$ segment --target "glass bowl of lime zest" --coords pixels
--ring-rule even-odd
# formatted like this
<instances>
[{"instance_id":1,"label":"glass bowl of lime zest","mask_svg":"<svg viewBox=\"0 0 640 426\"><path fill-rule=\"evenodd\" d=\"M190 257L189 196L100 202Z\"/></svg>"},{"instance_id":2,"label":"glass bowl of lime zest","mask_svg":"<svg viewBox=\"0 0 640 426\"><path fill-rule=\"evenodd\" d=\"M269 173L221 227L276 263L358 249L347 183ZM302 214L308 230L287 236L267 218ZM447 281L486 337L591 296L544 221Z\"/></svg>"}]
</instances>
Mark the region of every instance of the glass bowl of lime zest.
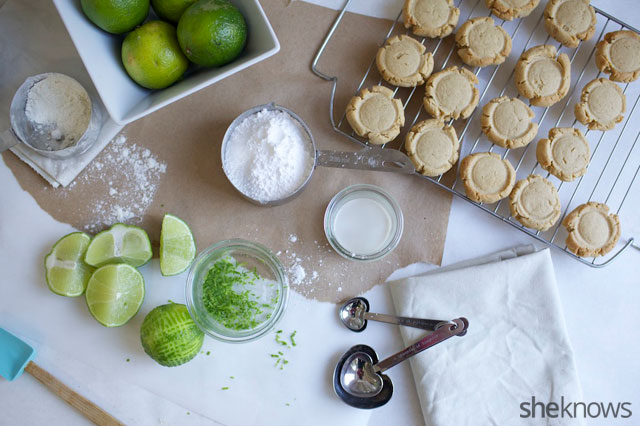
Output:
<instances>
[{"instance_id":1,"label":"glass bowl of lime zest","mask_svg":"<svg viewBox=\"0 0 640 426\"><path fill-rule=\"evenodd\" d=\"M196 324L208 335L218 340L231 343L241 343L258 339L272 330L282 317L287 306L289 291L288 279L284 269L277 257L268 249L260 244L240 239L232 239L219 242L204 250L194 261L188 274L186 286L186 303L190 314Z\"/></svg>"}]
</instances>

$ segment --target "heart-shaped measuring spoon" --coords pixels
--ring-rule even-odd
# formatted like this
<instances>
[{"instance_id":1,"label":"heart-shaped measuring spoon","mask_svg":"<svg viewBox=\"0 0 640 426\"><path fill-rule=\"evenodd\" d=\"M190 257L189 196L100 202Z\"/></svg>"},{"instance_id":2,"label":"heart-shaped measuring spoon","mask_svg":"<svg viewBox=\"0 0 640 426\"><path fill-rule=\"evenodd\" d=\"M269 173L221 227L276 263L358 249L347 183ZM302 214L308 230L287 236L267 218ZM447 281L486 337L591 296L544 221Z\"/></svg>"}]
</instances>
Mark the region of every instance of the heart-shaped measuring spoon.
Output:
<instances>
[{"instance_id":1,"label":"heart-shaped measuring spoon","mask_svg":"<svg viewBox=\"0 0 640 426\"><path fill-rule=\"evenodd\" d=\"M442 327L405 349L383 360L378 362L376 353L373 349L365 345L354 346L341 357L335 368L333 381L336 394L346 403L357 408L375 408L386 404L392 396L393 388L390 378L382 373L390 368L447 339L454 336L461 336L467 329L469 324L466 318L461 317L452 321L452 323Z\"/></svg>"},{"instance_id":2,"label":"heart-shaped measuring spoon","mask_svg":"<svg viewBox=\"0 0 640 426\"><path fill-rule=\"evenodd\" d=\"M368 320L406 326L433 331L447 324L452 324L447 321L430 319L414 318L389 315L369 312L370 305L367 299L363 297L356 297L349 300L340 308L339 315L341 320L346 327L352 331L357 332L363 331L367 326Z\"/></svg>"}]
</instances>

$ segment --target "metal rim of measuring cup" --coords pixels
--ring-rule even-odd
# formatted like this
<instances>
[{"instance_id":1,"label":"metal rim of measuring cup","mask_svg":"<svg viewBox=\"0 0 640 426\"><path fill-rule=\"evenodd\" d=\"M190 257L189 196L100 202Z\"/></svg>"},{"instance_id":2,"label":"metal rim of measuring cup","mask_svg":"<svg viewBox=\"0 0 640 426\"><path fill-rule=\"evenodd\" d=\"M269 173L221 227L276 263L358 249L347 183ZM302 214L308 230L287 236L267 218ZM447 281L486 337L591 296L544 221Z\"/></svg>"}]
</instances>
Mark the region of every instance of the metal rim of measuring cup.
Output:
<instances>
[{"instance_id":1,"label":"metal rim of measuring cup","mask_svg":"<svg viewBox=\"0 0 640 426\"><path fill-rule=\"evenodd\" d=\"M20 101L17 96L28 83L30 85L29 90L36 84L51 75L60 74L70 78L77 82L87 93L90 101L91 109L91 113L87 127L81 138L73 145L63 149L51 151L38 148L33 145L19 136L18 132L15 129L15 120L13 114L10 113L10 129L13 136L18 143L22 143L35 152L45 157L57 159L63 159L81 155L87 152L94 144L95 140L90 143L86 143L78 150L78 144L89 130L95 117L97 117L98 121L102 124L102 112L99 108L98 104L88 92L85 87L74 78L66 74L53 72L48 72L31 76L26 78L16 91L12 99L10 106L10 111L12 111L16 109L24 109L24 107L16 104Z\"/></svg>"},{"instance_id":2,"label":"metal rim of measuring cup","mask_svg":"<svg viewBox=\"0 0 640 426\"><path fill-rule=\"evenodd\" d=\"M228 127L224 135L221 146L221 160L223 171L228 180L231 184L244 198L253 203L262 206L276 206L284 204L296 198L307 186L311 178L316 167L317 162L316 145L312 134L306 123L296 113L285 107L278 105L271 101L270 103L253 107L247 110L235 118ZM231 180L225 166L226 160L226 153L230 136L238 125L243 122L246 118L263 110L272 111L280 111L286 113L299 123L304 130L311 144L311 151L313 159L313 164L307 176L304 181L298 188L285 198L264 202L251 198L240 190Z\"/></svg>"}]
</instances>

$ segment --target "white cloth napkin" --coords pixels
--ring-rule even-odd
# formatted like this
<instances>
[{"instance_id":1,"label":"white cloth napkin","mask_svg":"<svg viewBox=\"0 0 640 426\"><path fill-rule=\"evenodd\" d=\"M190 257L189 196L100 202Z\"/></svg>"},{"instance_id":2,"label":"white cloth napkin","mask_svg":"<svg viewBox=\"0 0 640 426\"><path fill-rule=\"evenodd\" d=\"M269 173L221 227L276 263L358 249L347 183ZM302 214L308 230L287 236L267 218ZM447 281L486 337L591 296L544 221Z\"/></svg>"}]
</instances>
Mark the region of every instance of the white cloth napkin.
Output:
<instances>
[{"instance_id":1,"label":"white cloth napkin","mask_svg":"<svg viewBox=\"0 0 640 426\"><path fill-rule=\"evenodd\" d=\"M397 315L449 319L465 316L471 324L465 337L455 337L412 358L410 362L425 421L428 426L469 425L582 425L583 419L541 417L541 407L537 409L536 418L520 418L527 413L521 409L521 403L542 402L575 402L582 402L582 393L559 302L553 267L548 249L533 253L525 247L498 253L489 257L431 271L426 274L389 283ZM399 327L404 341L408 345L424 335L424 331L406 327Z\"/></svg>"},{"instance_id":2,"label":"white cloth napkin","mask_svg":"<svg viewBox=\"0 0 640 426\"><path fill-rule=\"evenodd\" d=\"M103 127L96 143L85 153L77 158L62 160L56 160L41 156L23 144L14 146L11 151L29 165L54 187L67 186L102 150L123 127L117 124L110 119L73 45L67 32L52 3L35 0L12 0L3 5L0 12L0 89L0 138L14 138L9 129L9 109L14 93L27 77L46 72L58 72L66 74L78 80L85 88L92 98L96 99L103 111L104 120Z\"/></svg>"}]
</instances>

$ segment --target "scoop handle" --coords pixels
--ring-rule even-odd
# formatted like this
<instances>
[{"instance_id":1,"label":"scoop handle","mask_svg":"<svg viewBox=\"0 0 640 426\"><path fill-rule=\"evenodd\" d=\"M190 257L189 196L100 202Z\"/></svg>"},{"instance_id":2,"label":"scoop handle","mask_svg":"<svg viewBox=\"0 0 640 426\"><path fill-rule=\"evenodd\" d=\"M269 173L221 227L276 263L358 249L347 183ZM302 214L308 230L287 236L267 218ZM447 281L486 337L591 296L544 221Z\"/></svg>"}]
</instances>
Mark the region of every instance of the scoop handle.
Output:
<instances>
[{"instance_id":1,"label":"scoop handle","mask_svg":"<svg viewBox=\"0 0 640 426\"><path fill-rule=\"evenodd\" d=\"M125 426L120 422L100 408L92 402L77 393L61 382L48 372L40 367L32 361L26 365L24 370L42 383L62 399L81 413L89 420L94 423L101 426Z\"/></svg>"},{"instance_id":2,"label":"scoop handle","mask_svg":"<svg viewBox=\"0 0 640 426\"><path fill-rule=\"evenodd\" d=\"M15 145L19 143L19 141L11 129L9 129L0 134L0 152L2 152L9 149Z\"/></svg>"},{"instance_id":3,"label":"scoop handle","mask_svg":"<svg viewBox=\"0 0 640 426\"><path fill-rule=\"evenodd\" d=\"M410 174L414 173L415 169L410 159L403 153L396 149L385 149L378 147L367 147L355 152L320 150L316 151L316 164L320 166L336 168L394 172Z\"/></svg>"},{"instance_id":4,"label":"scoop handle","mask_svg":"<svg viewBox=\"0 0 640 426\"><path fill-rule=\"evenodd\" d=\"M452 320L452 323L442 327L405 349L379 362L374 365L374 371L381 373L415 355L447 339L457 335L463 335L467 329L469 324L466 318L461 317L457 319Z\"/></svg>"}]
</instances>

